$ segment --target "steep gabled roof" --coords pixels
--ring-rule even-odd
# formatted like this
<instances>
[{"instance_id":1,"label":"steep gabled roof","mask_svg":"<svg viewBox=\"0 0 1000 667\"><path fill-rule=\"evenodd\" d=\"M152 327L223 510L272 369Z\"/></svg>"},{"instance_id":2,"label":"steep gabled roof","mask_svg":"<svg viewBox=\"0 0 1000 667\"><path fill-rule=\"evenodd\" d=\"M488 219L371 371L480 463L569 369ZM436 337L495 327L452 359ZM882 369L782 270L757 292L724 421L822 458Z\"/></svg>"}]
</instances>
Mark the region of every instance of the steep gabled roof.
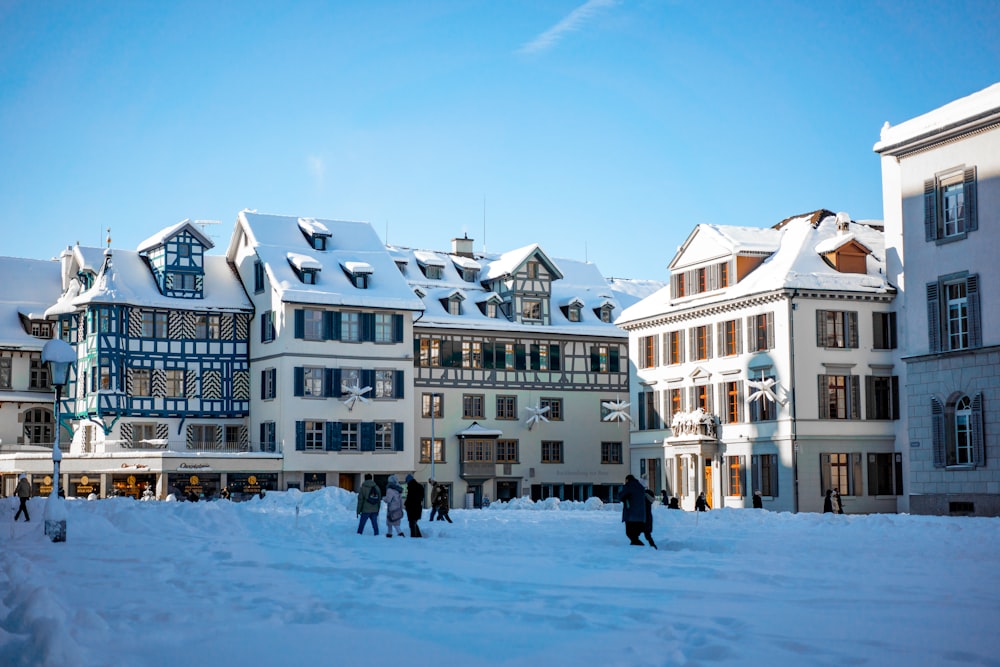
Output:
<instances>
[{"instance_id":1,"label":"steep gabled roof","mask_svg":"<svg viewBox=\"0 0 1000 667\"><path fill-rule=\"evenodd\" d=\"M538 244L532 244L502 254L488 264L484 280L492 280L512 275L530 259L534 259L542 263L547 269L554 280L562 279L563 275L559 268L544 252Z\"/></svg>"},{"instance_id":2,"label":"steep gabled roof","mask_svg":"<svg viewBox=\"0 0 1000 667\"><path fill-rule=\"evenodd\" d=\"M137 246L136 252L141 253L162 245L182 231L187 231L197 238L206 249L214 248L214 244L190 219L186 219L178 223L162 230L146 239Z\"/></svg>"}]
</instances>

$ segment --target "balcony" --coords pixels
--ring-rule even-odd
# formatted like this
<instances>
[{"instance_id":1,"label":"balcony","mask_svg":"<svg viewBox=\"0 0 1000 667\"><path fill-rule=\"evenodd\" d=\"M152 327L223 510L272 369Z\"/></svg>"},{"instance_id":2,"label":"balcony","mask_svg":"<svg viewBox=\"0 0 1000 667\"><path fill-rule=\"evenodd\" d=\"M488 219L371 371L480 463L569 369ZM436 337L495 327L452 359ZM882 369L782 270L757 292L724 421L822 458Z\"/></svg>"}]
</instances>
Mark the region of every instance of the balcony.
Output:
<instances>
[{"instance_id":1,"label":"balcony","mask_svg":"<svg viewBox=\"0 0 1000 667\"><path fill-rule=\"evenodd\" d=\"M496 464L495 461L462 461L460 475L466 480L477 479L490 479L495 477Z\"/></svg>"}]
</instances>

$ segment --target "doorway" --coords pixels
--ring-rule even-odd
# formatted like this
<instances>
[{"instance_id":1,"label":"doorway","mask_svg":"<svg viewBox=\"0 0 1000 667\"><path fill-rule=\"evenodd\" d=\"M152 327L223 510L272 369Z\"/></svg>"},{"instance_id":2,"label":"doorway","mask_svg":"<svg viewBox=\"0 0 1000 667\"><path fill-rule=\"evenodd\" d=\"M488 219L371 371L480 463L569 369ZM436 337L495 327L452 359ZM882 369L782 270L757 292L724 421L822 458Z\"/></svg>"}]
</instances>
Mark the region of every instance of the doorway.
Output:
<instances>
[{"instance_id":1,"label":"doorway","mask_svg":"<svg viewBox=\"0 0 1000 667\"><path fill-rule=\"evenodd\" d=\"M714 508L713 483L713 473L712 458L705 458L704 473L704 490L706 495L706 499L709 509Z\"/></svg>"}]
</instances>

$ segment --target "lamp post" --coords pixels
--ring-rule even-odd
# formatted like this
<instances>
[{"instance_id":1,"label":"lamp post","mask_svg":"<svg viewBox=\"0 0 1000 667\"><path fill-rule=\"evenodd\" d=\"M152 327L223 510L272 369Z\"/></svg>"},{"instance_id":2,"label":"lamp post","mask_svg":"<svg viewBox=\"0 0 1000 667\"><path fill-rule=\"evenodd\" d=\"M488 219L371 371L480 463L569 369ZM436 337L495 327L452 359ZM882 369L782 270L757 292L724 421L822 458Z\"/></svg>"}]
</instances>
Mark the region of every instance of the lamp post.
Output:
<instances>
[{"instance_id":1,"label":"lamp post","mask_svg":"<svg viewBox=\"0 0 1000 667\"><path fill-rule=\"evenodd\" d=\"M45 515L45 533L54 542L64 542L66 538L66 526L68 513L63 500L59 495L61 451L59 443L60 439L60 409L62 389L67 382L70 368L77 358L73 347L61 339L55 338L47 342L42 349L41 357L43 362L49 366L50 380L55 390L54 414L55 430L52 456L54 472L54 479L51 492L46 504Z\"/></svg>"}]
</instances>

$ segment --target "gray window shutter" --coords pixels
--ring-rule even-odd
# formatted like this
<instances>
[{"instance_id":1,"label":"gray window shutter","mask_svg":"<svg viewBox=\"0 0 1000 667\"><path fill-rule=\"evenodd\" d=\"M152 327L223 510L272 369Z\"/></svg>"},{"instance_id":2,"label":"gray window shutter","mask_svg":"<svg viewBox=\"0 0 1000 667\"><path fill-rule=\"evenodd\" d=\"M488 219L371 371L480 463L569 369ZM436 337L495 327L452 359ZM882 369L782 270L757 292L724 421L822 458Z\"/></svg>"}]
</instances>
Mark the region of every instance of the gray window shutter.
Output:
<instances>
[{"instance_id":1,"label":"gray window shutter","mask_svg":"<svg viewBox=\"0 0 1000 667\"><path fill-rule=\"evenodd\" d=\"M927 311L928 323L928 344L930 352L937 352L942 350L940 318L939 294L940 288L938 282L926 284Z\"/></svg>"},{"instance_id":2,"label":"gray window shutter","mask_svg":"<svg viewBox=\"0 0 1000 667\"><path fill-rule=\"evenodd\" d=\"M966 226L966 231L974 231L978 229L977 210L977 197L976 168L972 167L964 171L964 177L963 190L965 206Z\"/></svg>"},{"instance_id":3,"label":"gray window shutter","mask_svg":"<svg viewBox=\"0 0 1000 667\"><path fill-rule=\"evenodd\" d=\"M848 419L861 419L860 398L860 376L852 375L848 376L849 386L850 402Z\"/></svg>"},{"instance_id":4,"label":"gray window shutter","mask_svg":"<svg viewBox=\"0 0 1000 667\"><path fill-rule=\"evenodd\" d=\"M945 450L946 446L945 424L944 405L935 397L931 397L932 436L933 458L933 465L937 468L944 468L946 465L946 454Z\"/></svg>"},{"instance_id":5,"label":"gray window shutter","mask_svg":"<svg viewBox=\"0 0 1000 667\"><path fill-rule=\"evenodd\" d=\"M713 328L709 325L705 325L706 339L706 358L712 358L712 352L713 348L712 343Z\"/></svg>"},{"instance_id":6,"label":"gray window shutter","mask_svg":"<svg viewBox=\"0 0 1000 667\"><path fill-rule=\"evenodd\" d=\"M864 418L870 420L875 418L875 376L865 375L865 401L866 409Z\"/></svg>"},{"instance_id":7,"label":"gray window shutter","mask_svg":"<svg viewBox=\"0 0 1000 667\"><path fill-rule=\"evenodd\" d=\"M982 347L982 341L980 299L978 285L978 274L968 276L966 283L969 335L969 345L973 348Z\"/></svg>"},{"instance_id":8,"label":"gray window shutter","mask_svg":"<svg viewBox=\"0 0 1000 667\"><path fill-rule=\"evenodd\" d=\"M852 463L851 472L851 495L858 496L863 495L863 484L862 463L863 455L859 452L850 454Z\"/></svg>"},{"instance_id":9,"label":"gray window shutter","mask_svg":"<svg viewBox=\"0 0 1000 667\"><path fill-rule=\"evenodd\" d=\"M971 437L973 448L973 462L975 466L980 467L985 466L987 461L985 454L983 423L983 402L982 393L977 393L973 398L971 402Z\"/></svg>"},{"instance_id":10,"label":"gray window shutter","mask_svg":"<svg viewBox=\"0 0 1000 667\"><path fill-rule=\"evenodd\" d=\"M717 336L716 336L718 348L716 352L716 357L721 357L725 356L724 343L725 345L725 322L718 322L716 326L717 330Z\"/></svg>"},{"instance_id":11,"label":"gray window shutter","mask_svg":"<svg viewBox=\"0 0 1000 667\"><path fill-rule=\"evenodd\" d=\"M894 463L894 491L895 495L904 495L904 484L902 466L902 455L898 452L893 455Z\"/></svg>"},{"instance_id":12,"label":"gray window shutter","mask_svg":"<svg viewBox=\"0 0 1000 667\"><path fill-rule=\"evenodd\" d=\"M772 497L779 497L779 485L778 462L778 454L770 454L771 462L770 471Z\"/></svg>"},{"instance_id":13,"label":"gray window shutter","mask_svg":"<svg viewBox=\"0 0 1000 667\"><path fill-rule=\"evenodd\" d=\"M847 347L852 348L859 348L858 325L858 313L855 311L849 311L845 313L846 326L848 330L847 333Z\"/></svg>"},{"instance_id":14,"label":"gray window shutter","mask_svg":"<svg viewBox=\"0 0 1000 667\"><path fill-rule=\"evenodd\" d=\"M827 375L818 375L818 419L827 419L830 417L829 412L829 402L827 394L828 386L828 382Z\"/></svg>"},{"instance_id":15,"label":"gray window shutter","mask_svg":"<svg viewBox=\"0 0 1000 667\"><path fill-rule=\"evenodd\" d=\"M751 351L757 351L756 334L756 316L750 316L746 318L746 341L747 349Z\"/></svg>"},{"instance_id":16,"label":"gray window shutter","mask_svg":"<svg viewBox=\"0 0 1000 667\"><path fill-rule=\"evenodd\" d=\"M816 343L817 347L826 347L825 328L826 315L827 311L823 310L816 310Z\"/></svg>"},{"instance_id":17,"label":"gray window shutter","mask_svg":"<svg viewBox=\"0 0 1000 667\"><path fill-rule=\"evenodd\" d=\"M925 237L927 241L934 241L937 237L937 184L935 179L927 179L924 185L924 213Z\"/></svg>"},{"instance_id":18,"label":"gray window shutter","mask_svg":"<svg viewBox=\"0 0 1000 667\"><path fill-rule=\"evenodd\" d=\"M872 312L873 345L874 349L888 349L887 342L884 335L885 331L882 325L887 317L887 314L879 312Z\"/></svg>"},{"instance_id":19,"label":"gray window shutter","mask_svg":"<svg viewBox=\"0 0 1000 667\"><path fill-rule=\"evenodd\" d=\"M743 342L741 328L742 321L738 318L733 321L735 330L734 336L736 345L736 354L743 354Z\"/></svg>"},{"instance_id":20,"label":"gray window shutter","mask_svg":"<svg viewBox=\"0 0 1000 667\"><path fill-rule=\"evenodd\" d=\"M767 342L768 349L774 349L774 312L769 312L766 314Z\"/></svg>"},{"instance_id":21,"label":"gray window shutter","mask_svg":"<svg viewBox=\"0 0 1000 667\"><path fill-rule=\"evenodd\" d=\"M831 481L830 458L830 454L820 454L820 463L821 485L819 492L821 496L825 495L827 490L831 489Z\"/></svg>"}]
</instances>

